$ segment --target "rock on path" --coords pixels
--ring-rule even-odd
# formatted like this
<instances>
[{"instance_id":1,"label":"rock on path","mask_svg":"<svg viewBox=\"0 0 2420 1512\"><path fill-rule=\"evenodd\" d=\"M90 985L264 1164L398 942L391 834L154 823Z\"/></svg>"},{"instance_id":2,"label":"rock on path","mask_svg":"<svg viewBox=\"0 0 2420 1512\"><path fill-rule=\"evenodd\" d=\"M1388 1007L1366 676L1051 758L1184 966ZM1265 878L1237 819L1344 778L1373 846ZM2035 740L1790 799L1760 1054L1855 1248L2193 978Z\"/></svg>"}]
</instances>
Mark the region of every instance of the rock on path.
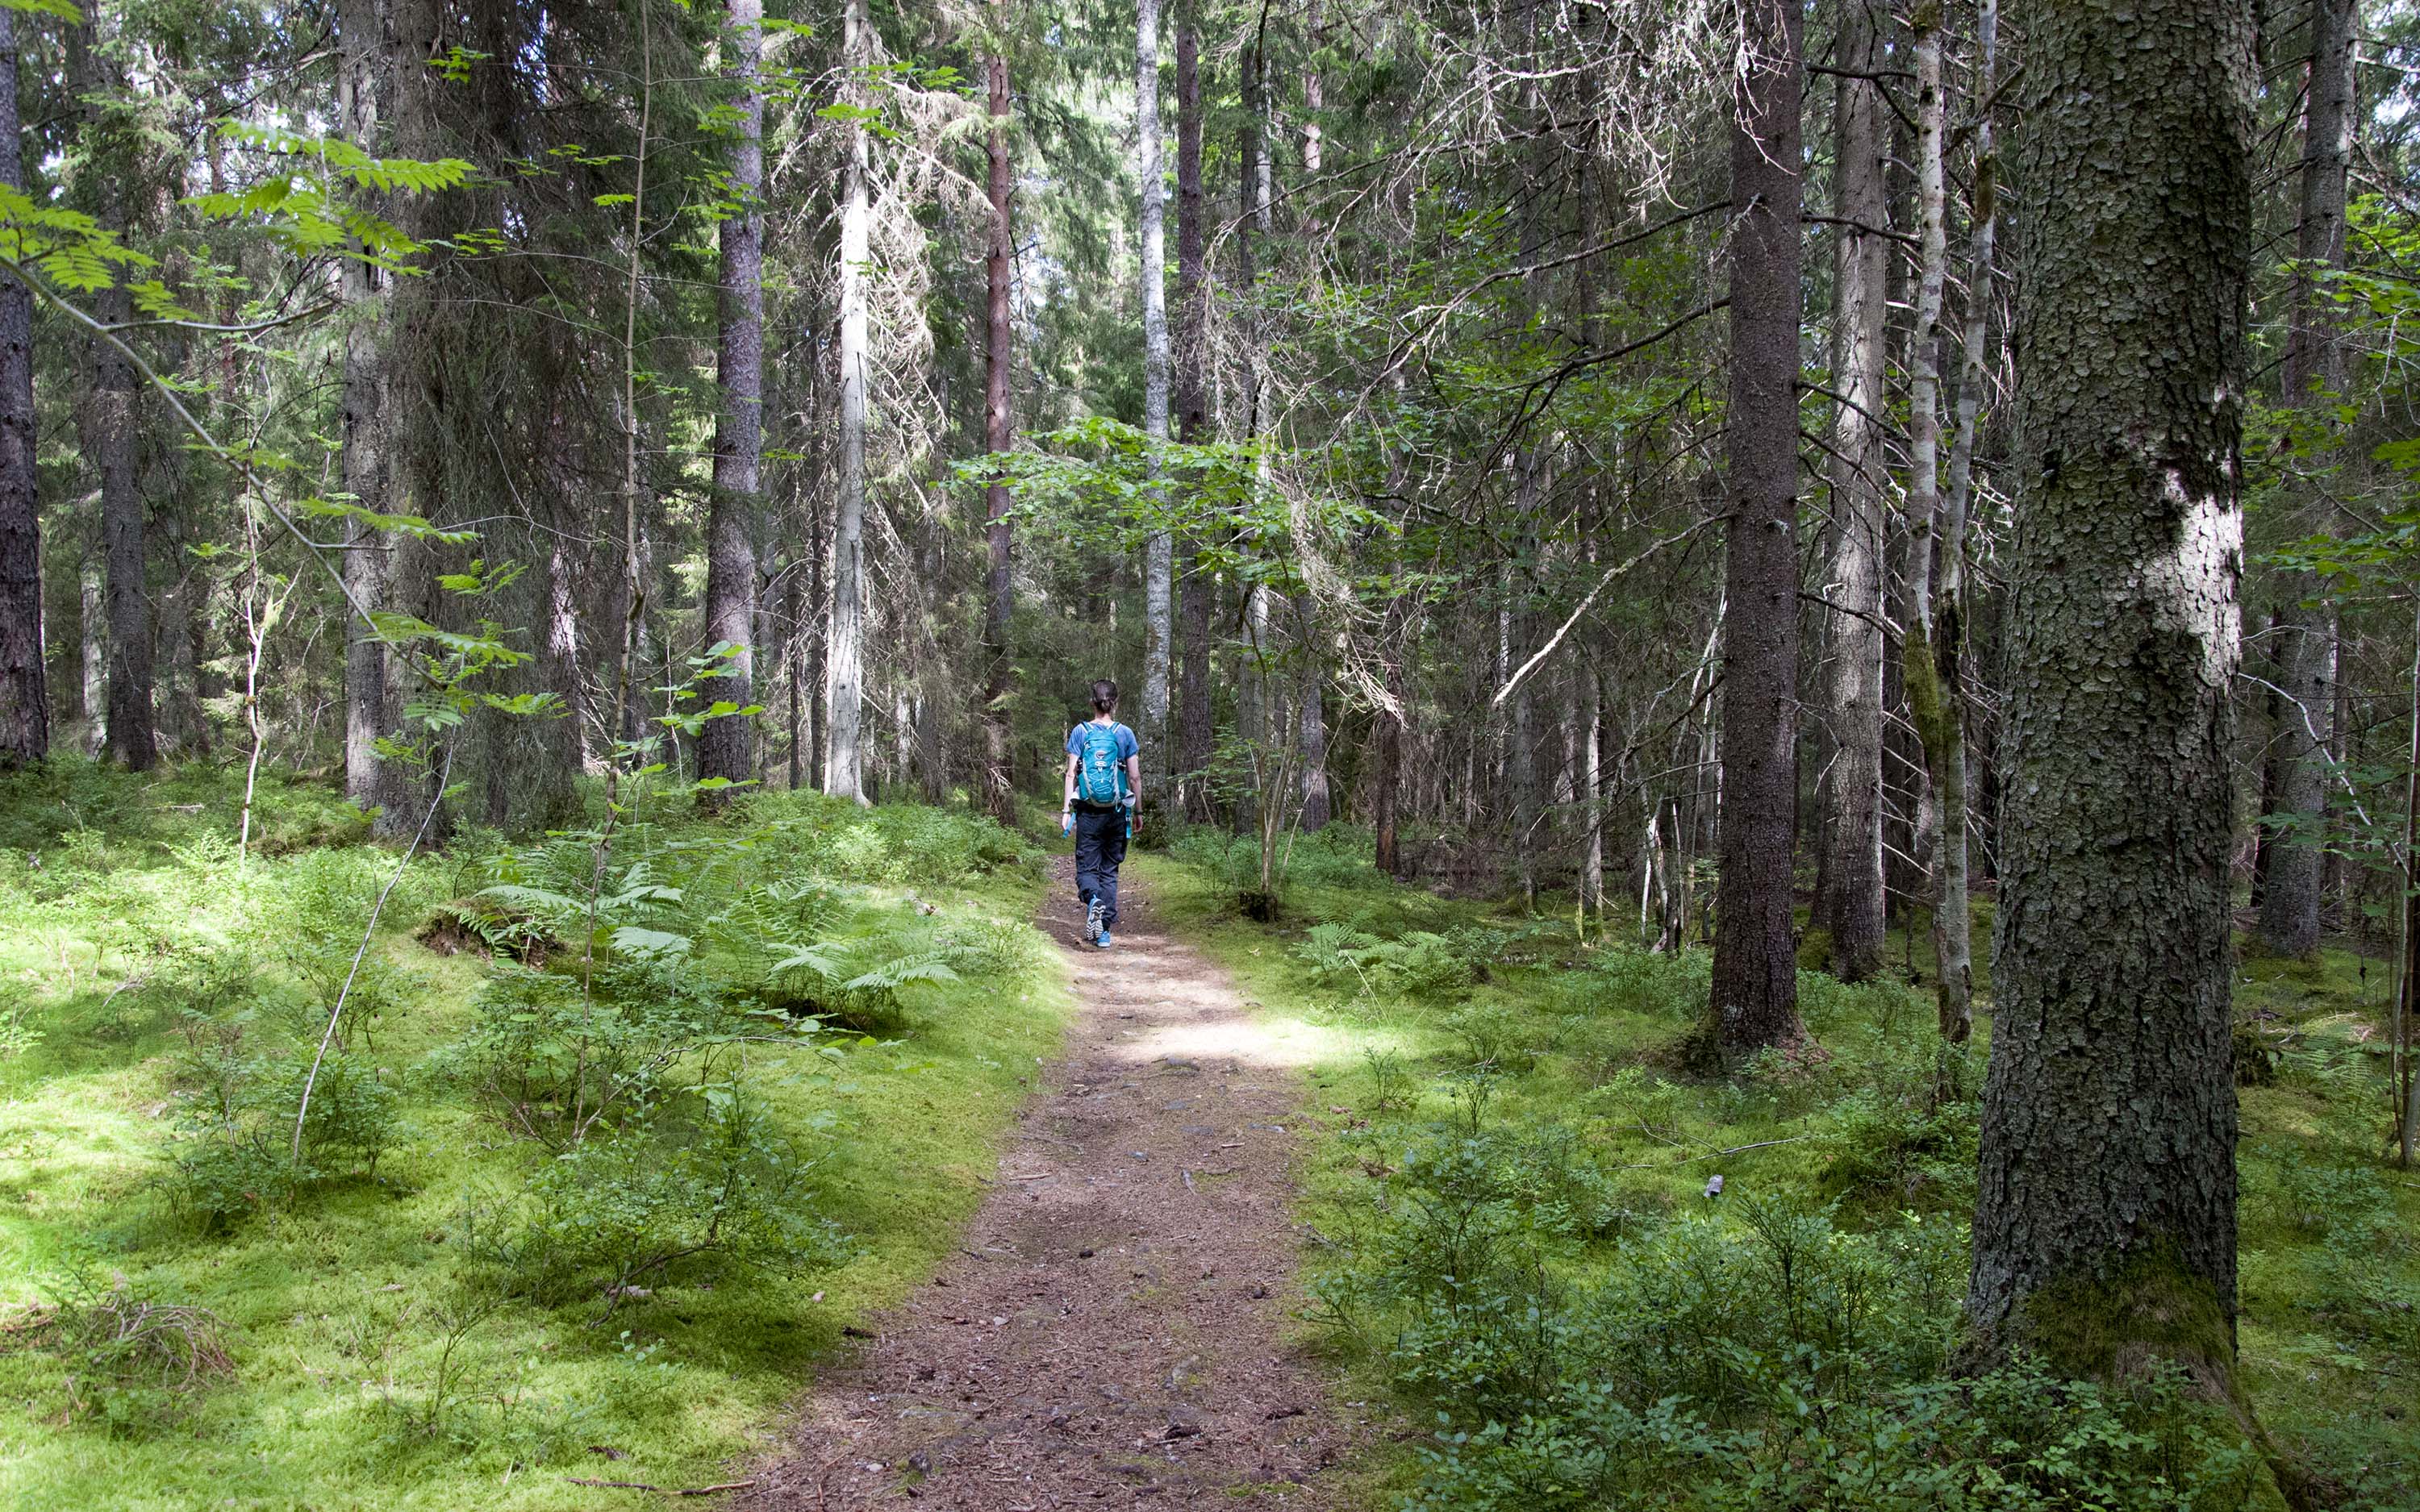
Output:
<instances>
[{"instance_id":1,"label":"rock on path","mask_svg":"<svg viewBox=\"0 0 2420 1512\"><path fill-rule=\"evenodd\" d=\"M1072 957L1079 1006L1063 1059L1051 1067L1006 1144L995 1183L952 1263L899 1307L880 1318L861 1359L828 1369L815 1383L785 1458L761 1475L746 1505L763 1510L931 1506L993 1512L1059 1508L1237 1504L1230 1489L1257 1488L1254 1504L1315 1508L1330 1504L1318 1475L1348 1444L1320 1372L1285 1341L1295 1294L1288 1162L1302 1088L1282 1050L1251 1021L1223 972L1156 929L1148 899L1129 886L1113 951L1084 946L1063 857L1041 925Z\"/></svg>"}]
</instances>

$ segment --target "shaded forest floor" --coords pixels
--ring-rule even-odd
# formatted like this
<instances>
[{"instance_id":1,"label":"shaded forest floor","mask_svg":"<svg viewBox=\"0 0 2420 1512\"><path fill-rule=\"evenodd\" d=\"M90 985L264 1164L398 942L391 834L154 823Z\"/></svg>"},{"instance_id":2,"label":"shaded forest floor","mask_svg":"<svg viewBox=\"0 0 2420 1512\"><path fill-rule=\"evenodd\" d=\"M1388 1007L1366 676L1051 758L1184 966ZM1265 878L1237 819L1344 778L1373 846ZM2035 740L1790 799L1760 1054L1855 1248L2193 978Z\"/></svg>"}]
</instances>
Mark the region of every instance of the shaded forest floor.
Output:
<instances>
[{"instance_id":1,"label":"shaded forest floor","mask_svg":"<svg viewBox=\"0 0 2420 1512\"><path fill-rule=\"evenodd\" d=\"M1391 1401L1413 1428L1374 1472L1393 1497L1425 1507L2236 1505L2259 1479L2170 1389L2093 1399L2017 1372L1955 1387L1945 1380L1965 1283L1979 1091L1989 1031L1944 1071L1929 987L1800 973L1802 1006L1821 1051L1766 1062L1733 1084L1690 1074L1682 1049L1705 1001L1709 958L1578 942L1571 915L1442 900L1373 876L1360 837L1339 833L1298 847L1287 918L1260 926L1236 912L1252 848L1199 834L1143 865L1177 928L1203 939L1249 994L1327 1048L1311 1066L1316 1147L1302 1166L1313 1335L1345 1368L1353 1396ZM2237 971L2241 1043L2257 1067L2242 1089L2242 1361L2263 1423L2314 1471L2333 1505L2420 1507L2420 1176L2389 1164L2385 968L2333 948L2308 964L2250 958ZM1893 934L1888 960L1925 969L1930 952ZM1978 967L1989 959L1989 902L1976 917Z\"/></svg>"},{"instance_id":2,"label":"shaded forest floor","mask_svg":"<svg viewBox=\"0 0 2420 1512\"><path fill-rule=\"evenodd\" d=\"M1162 1177L1159 1199L1232 1200L1191 1128L1283 1124L1257 1204L1296 1192L1297 1244L1109 1287L1095 1303L1158 1307L1196 1331L1248 1318L1276 1373L1202 1393L1149 1350L1156 1391L1113 1424L1120 1460L1183 1463L1220 1431L1266 1458L1202 1479L1283 1496L1335 1441L1320 1420L1220 1418L1337 1379L1371 1451L1322 1491L1341 1505L2034 1507L2237 1505L2258 1476L2168 1382L2117 1396L2059 1387L2024 1370L1952 1381L1983 1045L1944 1062L1921 989L1800 978L1818 1052L1710 1083L1681 1067L1709 964L1575 938L1572 920L1431 896L1375 877L1364 837L1342 827L1298 844L1278 922L1238 917L1251 848L1205 830L1130 862L1172 955L1196 949L1229 976L1253 1025L1298 1075L1187 1125L1189 1088L1130 1110L1067 1100L1163 1000L1121 977L1074 984L1113 998L1060 1082L1039 1086L1073 1002L1063 960L1027 922L1050 895L1041 846L964 815L764 794L709 824L670 794L609 840L610 866L592 876L593 834L518 841L474 830L403 872L314 1105L300 1169L286 1156L300 1078L366 911L396 861L324 788L273 784L263 857L232 854L233 789L222 774L129 779L67 761L0 801L0 1498L20 1505L590 1508L638 1494L582 1484L717 1485L781 1457L814 1372L861 1358L844 1330L954 1307L970 1342L925 1360L876 1341L863 1368L981 1375L1035 1304L976 1315L939 1295L993 1272L985 1178L1060 1172L1076 1144ZM2243 962L2237 1011L2261 1072L2243 1091L2243 1361L2263 1419L2348 1509L2420 1506L2411 1390L2420 1368L2420 1178L2384 1163L2383 975L2334 949L2315 963ZM613 1023L612 1113L572 1149L566 1108L608 1092L562 1055ZM594 906L603 946L584 994L567 927ZM1034 1219L1007 1242L1065 1249L1072 1229ZM1156 1131L1117 1150L1133 1110ZM933 1452L901 1439L868 1463Z\"/></svg>"},{"instance_id":3,"label":"shaded forest floor","mask_svg":"<svg viewBox=\"0 0 2420 1512\"><path fill-rule=\"evenodd\" d=\"M992 1147L1059 1038L1067 998L1053 956L1026 922L1042 896L1042 855L993 827L958 817L766 797L737 825L697 824L680 800L615 842L727 918L765 906L764 882L814 883L827 913L783 928L868 961L954 961L956 978L842 995L859 1026L806 1037L748 992L717 928L664 907L650 927L695 933L694 973L659 983L682 1020L630 1054L662 1057L648 1115L622 1117L605 1153L627 1145L658 1169L579 1165L513 1127L526 1110L496 1084L543 1071L550 1046L522 1039L530 977L473 948L444 956L413 938L441 904L505 873L534 887L547 857L489 833L413 861L390 903L352 1009L342 1086L313 1100L371 1128L363 1147L313 1137L310 1179L288 1190L221 1190L282 1169L298 1074L394 853L361 842L357 818L320 787L275 785L267 795L271 856L239 865L231 839L235 789L215 773L135 779L69 763L12 791L0 825L0 1504L15 1507L580 1508L628 1498L571 1477L693 1487L723 1481L771 1435L814 1362L835 1354L851 1321L896 1301L952 1253L993 1168ZM649 1242L695 1241L716 1213L746 1215L713 1166L688 1188L674 1180L730 1130L695 1093L745 1093L748 1182L792 1164L788 1200L836 1234L786 1249L770 1235L648 1269ZM612 1241L574 1253L549 1227L593 1225ZM555 1165L582 1175L576 1197L541 1184Z\"/></svg>"}]
</instances>

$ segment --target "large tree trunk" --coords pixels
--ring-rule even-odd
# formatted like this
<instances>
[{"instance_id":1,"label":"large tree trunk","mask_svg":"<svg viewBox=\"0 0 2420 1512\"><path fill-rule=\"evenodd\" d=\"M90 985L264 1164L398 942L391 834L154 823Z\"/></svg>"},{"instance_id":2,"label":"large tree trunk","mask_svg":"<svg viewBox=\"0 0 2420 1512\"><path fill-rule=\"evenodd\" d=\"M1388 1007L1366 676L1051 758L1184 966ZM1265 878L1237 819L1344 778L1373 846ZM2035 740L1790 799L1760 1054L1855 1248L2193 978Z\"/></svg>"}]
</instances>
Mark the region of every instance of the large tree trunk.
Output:
<instances>
[{"instance_id":1,"label":"large tree trunk","mask_svg":"<svg viewBox=\"0 0 2420 1512\"><path fill-rule=\"evenodd\" d=\"M1139 0L1137 34L1138 167L1140 193L1140 255L1144 349L1144 431L1155 445L1168 441L1170 403L1170 335L1165 304L1164 176L1158 111L1158 62L1159 0ZM1145 636L1140 737L1151 779L1144 785L1143 799L1150 812L1164 812L1168 795L1166 779L1174 768L1169 745L1172 631L1173 541L1171 532L1161 528L1149 534L1144 554Z\"/></svg>"},{"instance_id":2,"label":"large tree trunk","mask_svg":"<svg viewBox=\"0 0 2420 1512\"><path fill-rule=\"evenodd\" d=\"M1175 85L1177 93L1178 277L1172 381L1178 440L1190 446L1207 440L1206 320L1209 292L1205 262L1204 194L1196 0L1178 0L1175 21ZM1214 748L1211 640L1212 601L1218 588L1194 542L1188 542L1178 612L1179 703L1175 720L1175 764L1185 817L1197 823L1212 817L1207 773Z\"/></svg>"},{"instance_id":3,"label":"large tree trunk","mask_svg":"<svg viewBox=\"0 0 2420 1512\"><path fill-rule=\"evenodd\" d=\"M1731 352L1727 450L1730 514L1727 548L1716 931L1710 1006L1715 1050L1726 1064L1804 1037L1796 1008L1792 893L1796 795L1797 597L1796 519L1800 288L1802 23L1798 7L1784 0L1748 0L1730 152L1733 224L1730 302Z\"/></svg>"},{"instance_id":4,"label":"large tree trunk","mask_svg":"<svg viewBox=\"0 0 2420 1512\"><path fill-rule=\"evenodd\" d=\"M864 442L867 415L866 374L868 326L865 270L870 245L869 134L861 121L849 125L839 256L840 468L839 495L832 542L832 583L827 651L828 728L824 792L865 802L861 779L863 615L865 591L862 541L865 501ZM866 0L846 0L843 55L850 69L861 69L871 60L871 39Z\"/></svg>"},{"instance_id":5,"label":"large tree trunk","mask_svg":"<svg viewBox=\"0 0 2420 1512\"><path fill-rule=\"evenodd\" d=\"M1011 291L1012 225L1010 215L1011 169L1007 135L1009 86L1006 58L996 54L986 60L990 129L987 147L990 211L986 256L987 280L985 447L990 455L1005 455L1013 445ZM984 764L979 801L985 811L1004 824L1014 822L1015 809L1010 721L1014 671L1009 638L1014 609L1009 489L997 474L986 489L987 573L984 641L987 666L983 712Z\"/></svg>"},{"instance_id":6,"label":"large tree trunk","mask_svg":"<svg viewBox=\"0 0 2420 1512\"><path fill-rule=\"evenodd\" d=\"M2280 583L2276 655L2285 694L2275 749L2277 810L2302 828L2273 842L2267 857L2259 917L2259 939L2268 949L2280 955L2307 956L2318 947L2325 862L2317 828L2324 822L2335 706L2336 639L2334 610L2316 600L2320 585L2311 573L2291 573ZM2301 176L2294 301L2283 368L2283 402L2308 410L2328 403L2342 378L2328 302L2318 270L2343 266L2347 175L2354 127L2354 0L2310 0L2311 41ZM2303 532L2328 532L2335 522L2321 487L2312 486L2298 519ZM2308 425L2313 437L2326 421L2314 416Z\"/></svg>"},{"instance_id":7,"label":"large tree trunk","mask_svg":"<svg viewBox=\"0 0 2420 1512\"><path fill-rule=\"evenodd\" d=\"M0 771L40 762L49 754L50 717L42 647L42 592L32 359L32 301L29 289L12 278L0 276ZM0 183L21 192L24 189L17 86L18 58L14 11L0 10Z\"/></svg>"},{"instance_id":8,"label":"large tree trunk","mask_svg":"<svg viewBox=\"0 0 2420 1512\"><path fill-rule=\"evenodd\" d=\"M2230 685L2239 656L2240 467L2256 28L2250 0L2147 0L2134 8L2126 47L2111 48L2105 18L2084 8L2040 6L2028 12L2019 183L2033 186L2018 337L2022 475L2009 546L2002 848L1991 1062L1984 1093L1969 1317L1990 1346L2030 1350L2062 1370L2103 1376L2174 1358L2195 1381L2232 1382L2236 1291L2236 1107L2229 1033Z\"/></svg>"},{"instance_id":9,"label":"large tree trunk","mask_svg":"<svg viewBox=\"0 0 2420 1512\"><path fill-rule=\"evenodd\" d=\"M729 701L744 709L755 702L756 538L761 509L763 378L763 97L758 84L762 51L762 0L728 0L725 73L736 85L729 191L737 210L719 226L721 256L717 374L721 393L714 448L714 471L707 531L707 574L704 609L706 641L735 648L706 695L708 702ZM697 742L699 778L741 783L753 778L753 715L735 715L706 721ZM727 788L701 791L706 807L720 807L730 794Z\"/></svg>"},{"instance_id":10,"label":"large tree trunk","mask_svg":"<svg viewBox=\"0 0 2420 1512\"><path fill-rule=\"evenodd\" d=\"M1833 516L1828 577L1830 663L1825 691L1832 757L1816 921L1830 936L1833 971L1843 980L1856 982L1875 975L1882 963L1885 927L1883 833L1884 545L1887 530L1885 436L1888 263L1884 106L1875 78L1883 59L1872 9L1862 0L1847 0L1840 8L1839 67L1835 101L1837 294L1833 368L1840 401L1835 411L1830 478Z\"/></svg>"}]
</instances>

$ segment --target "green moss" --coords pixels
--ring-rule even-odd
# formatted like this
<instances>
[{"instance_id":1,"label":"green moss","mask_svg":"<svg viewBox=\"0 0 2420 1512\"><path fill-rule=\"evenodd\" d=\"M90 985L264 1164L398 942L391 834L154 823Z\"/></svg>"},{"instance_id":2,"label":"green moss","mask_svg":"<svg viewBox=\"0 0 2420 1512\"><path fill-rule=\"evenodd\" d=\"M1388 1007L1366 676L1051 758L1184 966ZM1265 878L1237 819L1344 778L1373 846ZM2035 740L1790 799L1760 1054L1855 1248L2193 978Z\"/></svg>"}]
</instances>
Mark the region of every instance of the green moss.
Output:
<instances>
[{"instance_id":1,"label":"green moss","mask_svg":"<svg viewBox=\"0 0 2420 1512\"><path fill-rule=\"evenodd\" d=\"M159 1182L174 1119L179 1002L158 989L116 990L154 937L178 960L202 948L240 948L265 968L247 1003L256 1033L284 1037L315 1010L281 963L291 918L313 907L358 918L358 899L395 864L392 853L342 841L236 867L225 837L230 779L198 769L171 774L159 795L75 763L0 791L0 836L23 837L37 860L0 853L0 980L25 991L39 1041L0 1067L0 1312L56 1294L63 1272L122 1273L140 1296L210 1309L224 1323L234 1374L175 1403L123 1393L116 1410L70 1411L70 1362L0 1334L0 1506L89 1506L180 1512L193 1506L559 1509L592 1508L600 1493L566 1483L596 1462L588 1443L623 1450L628 1478L681 1486L714 1482L756 1452L849 1324L898 1298L936 1268L983 1194L996 1142L1060 1035L1069 1000L1054 957L1020 977L925 986L898 1044L850 1044L839 1060L788 1046L746 1046L772 1114L818 1154L818 1204L854 1242L845 1261L810 1274L693 1274L598 1323L593 1299L549 1309L498 1295L493 1275L461 1252L461 1212L522 1180L539 1153L510 1138L446 1061L473 1022L484 964L473 953L434 956L409 934L439 901L465 891L458 856L426 856L400 886L380 956L411 972L365 1054L396 1087L408 1133L371 1180L350 1180L211 1239L180 1218ZM909 885L946 919L1029 918L1041 899L1038 874L997 856L959 861L947 887L924 838L960 821L930 810L826 813L826 806L761 800L711 825L668 813L666 839L757 838L732 864L792 875L841 864L879 890ZM341 795L277 782L269 791L273 833L337 832ZM471 1320L453 1354L451 1397L430 1415L449 1320Z\"/></svg>"},{"instance_id":2,"label":"green moss","mask_svg":"<svg viewBox=\"0 0 2420 1512\"><path fill-rule=\"evenodd\" d=\"M2235 1343L2228 1315L2212 1283L2187 1271L2168 1251L2133 1254L2108 1273L2079 1273L2046 1284L2018 1304L2001 1336L2004 1344L2037 1354L2063 1372L2084 1379L2119 1382L2158 1360L2181 1365L2223 1396L2232 1376Z\"/></svg>"}]
</instances>

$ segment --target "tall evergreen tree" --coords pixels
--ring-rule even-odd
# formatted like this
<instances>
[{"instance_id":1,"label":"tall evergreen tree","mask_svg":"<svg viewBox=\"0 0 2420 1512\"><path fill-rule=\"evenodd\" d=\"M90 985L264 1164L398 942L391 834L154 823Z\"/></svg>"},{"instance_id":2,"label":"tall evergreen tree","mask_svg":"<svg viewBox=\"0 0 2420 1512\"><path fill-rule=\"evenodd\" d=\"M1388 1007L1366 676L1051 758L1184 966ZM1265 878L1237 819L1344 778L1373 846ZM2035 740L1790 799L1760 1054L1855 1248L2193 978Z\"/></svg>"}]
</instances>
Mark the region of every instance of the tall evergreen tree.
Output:
<instances>
[{"instance_id":1,"label":"tall evergreen tree","mask_svg":"<svg viewBox=\"0 0 2420 1512\"><path fill-rule=\"evenodd\" d=\"M2228 688L2238 662L2239 493L2257 27L2249 0L2154 0L2134 8L2129 45L2112 49L2104 17L2083 8L2029 8L2016 181L2030 187L2018 343L2022 473L2008 558L2006 783L1992 1054L1984 1098L1969 1315L1994 1347L2029 1350L2065 1370L2102 1376L2168 1358L2207 1386L2233 1381L2236 1295L2236 1097L2230 1044Z\"/></svg>"},{"instance_id":2,"label":"tall evergreen tree","mask_svg":"<svg viewBox=\"0 0 2420 1512\"><path fill-rule=\"evenodd\" d=\"M1800 332L1802 23L1799 7L1785 0L1751 0L1744 8L1744 63L1737 84L1730 152L1733 224L1730 291L1730 350L1722 720L1722 799L1711 1011L1714 1048L1726 1063L1804 1036L1797 1011L1792 896L1796 800L1798 382Z\"/></svg>"}]
</instances>

